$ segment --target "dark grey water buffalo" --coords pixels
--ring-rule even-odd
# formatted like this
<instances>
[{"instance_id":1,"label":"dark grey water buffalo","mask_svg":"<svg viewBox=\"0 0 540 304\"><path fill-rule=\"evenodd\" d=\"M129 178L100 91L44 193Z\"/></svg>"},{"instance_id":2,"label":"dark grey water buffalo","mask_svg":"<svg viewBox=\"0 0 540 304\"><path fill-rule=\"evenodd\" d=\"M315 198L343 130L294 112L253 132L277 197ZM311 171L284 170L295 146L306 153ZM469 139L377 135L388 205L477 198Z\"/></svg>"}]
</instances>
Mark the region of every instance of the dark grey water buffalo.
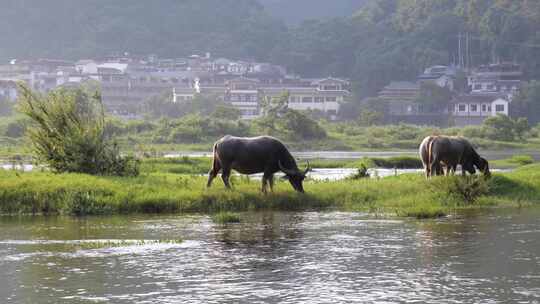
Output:
<instances>
[{"instance_id":1,"label":"dark grey water buffalo","mask_svg":"<svg viewBox=\"0 0 540 304\"><path fill-rule=\"evenodd\" d=\"M443 164L446 166L446 174L455 173L458 164L462 166L462 175L465 175L468 171L471 175L476 173L475 167L479 169L486 177L490 177L489 165L487 160L479 156L469 141L461 137L435 136L428 142L428 164L432 173L434 170L438 173L437 168Z\"/></svg>"},{"instance_id":2,"label":"dark grey water buffalo","mask_svg":"<svg viewBox=\"0 0 540 304\"><path fill-rule=\"evenodd\" d=\"M295 190L303 193L304 191L302 183L310 169L309 162L308 167L305 171L299 170L295 160L283 143L277 139L269 136L263 136L251 138L247 138L235 137L227 135L214 144L213 153L213 166L209 173L207 187L211 186L212 181L221 170L222 172L222 178L226 187L230 189L229 178L232 169L242 174L248 174L263 173L261 192L266 193L268 183L272 191L274 174L279 171L283 172Z\"/></svg>"}]
</instances>

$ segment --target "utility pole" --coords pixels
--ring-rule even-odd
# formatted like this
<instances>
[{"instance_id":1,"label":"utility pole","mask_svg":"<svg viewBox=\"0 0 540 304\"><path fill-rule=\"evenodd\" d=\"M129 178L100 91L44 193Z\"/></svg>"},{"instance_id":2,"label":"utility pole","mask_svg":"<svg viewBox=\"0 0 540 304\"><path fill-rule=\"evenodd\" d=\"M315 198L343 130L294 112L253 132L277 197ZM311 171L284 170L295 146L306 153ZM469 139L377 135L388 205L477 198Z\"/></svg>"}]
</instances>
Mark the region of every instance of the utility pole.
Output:
<instances>
[{"instance_id":1,"label":"utility pole","mask_svg":"<svg viewBox=\"0 0 540 304\"><path fill-rule=\"evenodd\" d=\"M469 60L469 32L466 32L465 35L465 70L467 70L468 71L471 65L471 63Z\"/></svg>"}]
</instances>

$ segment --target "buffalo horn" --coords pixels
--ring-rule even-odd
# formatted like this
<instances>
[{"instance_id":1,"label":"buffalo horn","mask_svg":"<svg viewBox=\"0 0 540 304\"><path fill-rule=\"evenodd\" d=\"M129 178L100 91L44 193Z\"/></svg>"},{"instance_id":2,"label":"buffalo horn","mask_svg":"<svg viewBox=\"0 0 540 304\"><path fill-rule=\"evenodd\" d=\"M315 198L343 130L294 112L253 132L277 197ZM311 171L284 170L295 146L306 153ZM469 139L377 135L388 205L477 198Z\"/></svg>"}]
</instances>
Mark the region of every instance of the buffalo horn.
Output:
<instances>
[{"instance_id":1,"label":"buffalo horn","mask_svg":"<svg viewBox=\"0 0 540 304\"><path fill-rule=\"evenodd\" d=\"M312 171L312 169L308 160L307 161L307 167L304 173L305 176L308 172Z\"/></svg>"}]
</instances>

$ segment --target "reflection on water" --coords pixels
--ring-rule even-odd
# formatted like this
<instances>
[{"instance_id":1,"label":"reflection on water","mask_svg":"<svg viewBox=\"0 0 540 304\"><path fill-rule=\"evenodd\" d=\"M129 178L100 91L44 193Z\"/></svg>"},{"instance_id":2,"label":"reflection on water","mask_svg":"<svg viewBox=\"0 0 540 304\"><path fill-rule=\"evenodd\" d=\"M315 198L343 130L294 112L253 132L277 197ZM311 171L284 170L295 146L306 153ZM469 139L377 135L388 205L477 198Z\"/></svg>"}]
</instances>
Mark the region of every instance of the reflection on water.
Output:
<instances>
[{"instance_id":1,"label":"reflection on water","mask_svg":"<svg viewBox=\"0 0 540 304\"><path fill-rule=\"evenodd\" d=\"M352 213L243 213L243 223L223 226L213 224L207 216L141 216L98 218L33 217L0 218L0 298L3 303L224 303L341 303L345 302L478 303L538 303L540 299L540 210L530 209L521 211L500 210L433 221L395 220L379 220Z\"/></svg>"}]
</instances>

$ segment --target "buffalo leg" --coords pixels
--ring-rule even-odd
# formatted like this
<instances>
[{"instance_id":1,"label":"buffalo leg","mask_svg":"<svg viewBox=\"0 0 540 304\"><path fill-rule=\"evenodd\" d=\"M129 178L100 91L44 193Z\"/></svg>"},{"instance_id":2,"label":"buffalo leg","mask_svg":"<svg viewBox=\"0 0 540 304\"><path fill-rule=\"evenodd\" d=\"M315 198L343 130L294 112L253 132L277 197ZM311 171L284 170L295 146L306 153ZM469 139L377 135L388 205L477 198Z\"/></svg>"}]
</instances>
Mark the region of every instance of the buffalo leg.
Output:
<instances>
[{"instance_id":1,"label":"buffalo leg","mask_svg":"<svg viewBox=\"0 0 540 304\"><path fill-rule=\"evenodd\" d=\"M274 182L274 178L273 173L272 176L271 174L267 180L270 187L270 191L273 192Z\"/></svg>"},{"instance_id":2,"label":"buffalo leg","mask_svg":"<svg viewBox=\"0 0 540 304\"><path fill-rule=\"evenodd\" d=\"M214 161L213 167L212 168L209 172L208 174L209 174L207 185L207 187L208 189L211 185L213 180L217 175L221 169L221 167L218 161Z\"/></svg>"},{"instance_id":3,"label":"buffalo leg","mask_svg":"<svg viewBox=\"0 0 540 304\"><path fill-rule=\"evenodd\" d=\"M268 193L267 192L267 179L266 175L263 175L262 179L261 192L264 194Z\"/></svg>"},{"instance_id":4,"label":"buffalo leg","mask_svg":"<svg viewBox=\"0 0 540 304\"><path fill-rule=\"evenodd\" d=\"M429 176L432 176L433 174L434 171L437 175L439 171L440 173L440 161L438 159L434 159L430 165L429 163Z\"/></svg>"},{"instance_id":5,"label":"buffalo leg","mask_svg":"<svg viewBox=\"0 0 540 304\"><path fill-rule=\"evenodd\" d=\"M229 178L231 173L231 168L225 168L225 166L222 170L222 179L224 184L226 188L230 189L231 187L229 182Z\"/></svg>"},{"instance_id":6,"label":"buffalo leg","mask_svg":"<svg viewBox=\"0 0 540 304\"><path fill-rule=\"evenodd\" d=\"M273 174L269 173L264 173L262 180L262 192L266 194L268 185L270 186L270 189L273 193L273 185L274 183L273 178Z\"/></svg>"}]
</instances>

